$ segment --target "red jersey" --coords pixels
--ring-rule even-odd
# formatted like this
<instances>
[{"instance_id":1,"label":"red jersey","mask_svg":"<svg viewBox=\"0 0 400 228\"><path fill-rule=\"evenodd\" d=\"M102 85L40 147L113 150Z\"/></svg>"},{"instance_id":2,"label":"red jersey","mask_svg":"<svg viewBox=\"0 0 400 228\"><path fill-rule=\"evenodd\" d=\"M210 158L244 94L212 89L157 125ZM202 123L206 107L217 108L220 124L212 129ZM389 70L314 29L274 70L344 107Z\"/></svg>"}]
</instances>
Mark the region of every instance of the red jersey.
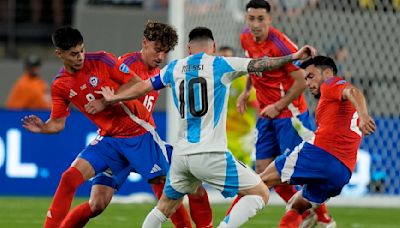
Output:
<instances>
[{"instance_id":1,"label":"red jersey","mask_svg":"<svg viewBox=\"0 0 400 228\"><path fill-rule=\"evenodd\" d=\"M315 138L314 145L321 148L330 153L337 158L347 167L352 171L354 170L357 156L357 151L361 142L362 133L358 127L358 115L350 100L342 100L342 94L344 89L349 83L339 77L333 77L322 84L320 88L321 96L316 111L316 119L317 129L315 133Z\"/></svg>"},{"instance_id":2,"label":"red jersey","mask_svg":"<svg viewBox=\"0 0 400 228\"><path fill-rule=\"evenodd\" d=\"M139 52L131 52L133 53L128 53L124 55L119 58L119 62L123 63L126 65L134 72L143 80L147 80L155 75L159 74L160 70L157 66L156 68L150 70L146 64L141 60L141 53ZM154 90L141 97L136 99L140 100L149 113L152 113L154 109L155 105L156 102L159 96L159 92L158 90Z\"/></svg>"},{"instance_id":3,"label":"red jersey","mask_svg":"<svg viewBox=\"0 0 400 228\"><path fill-rule=\"evenodd\" d=\"M294 80L289 74L300 69L292 63L289 63L282 67L273 71L263 72L263 77L258 77L251 73L251 79L256 90L256 96L261 110L268 105L273 104L281 99L293 84ZM245 28L240 36L240 40L242 47L245 51L247 56L251 58L258 58L266 56L271 57L279 57L291 54L297 51L297 47L283 34L272 26L269 29L268 36L264 41L256 42L253 37L248 28ZM305 112L307 109L307 104L303 94L300 95L300 96L292 101L293 108L297 110L290 110L287 107L283 109L277 118L287 118Z\"/></svg>"},{"instance_id":4,"label":"red jersey","mask_svg":"<svg viewBox=\"0 0 400 228\"><path fill-rule=\"evenodd\" d=\"M93 100L102 98L103 96L94 92L100 90L102 86L109 86L117 90L121 84L128 81L133 76L128 67L122 64L120 65L116 63L117 59L112 55L105 52L96 52L94 53L85 53L84 65L82 69L72 74L68 72L63 68L55 78L52 87L52 105L51 118L60 118L68 116L70 111L69 105L72 103L96 125L100 130L100 135L104 136L123 137L131 137L143 134L147 132L146 128L154 126L154 122L151 116L141 103L140 101L136 100L119 103L106 107L103 111L93 115L86 113L84 105Z\"/></svg>"}]
</instances>

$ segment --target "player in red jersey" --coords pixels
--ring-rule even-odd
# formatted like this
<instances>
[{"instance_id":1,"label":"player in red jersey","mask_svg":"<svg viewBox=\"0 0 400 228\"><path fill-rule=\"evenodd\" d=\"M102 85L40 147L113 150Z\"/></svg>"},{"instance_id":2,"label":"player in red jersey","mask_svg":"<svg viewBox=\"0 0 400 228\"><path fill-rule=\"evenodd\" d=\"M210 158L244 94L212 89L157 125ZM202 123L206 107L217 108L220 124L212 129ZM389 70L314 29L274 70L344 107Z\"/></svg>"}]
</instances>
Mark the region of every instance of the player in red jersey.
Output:
<instances>
[{"instance_id":1,"label":"player in red jersey","mask_svg":"<svg viewBox=\"0 0 400 228\"><path fill-rule=\"evenodd\" d=\"M318 56L302 63L301 67L306 70L306 82L309 90L315 97L320 98L316 111L317 130L315 132L315 138L302 142L292 151L276 158L261 175L264 182L270 187L284 183L299 185L303 185L303 189L297 193L288 203L286 215L282 218L279 227L284 228L299 227L301 220L301 214L306 210L313 207L317 207L330 198L339 195L342 189L348 182L355 167L358 149L363 135L368 135L375 131L376 125L368 113L366 102L362 92L340 77L336 76L337 70L335 63L330 57Z\"/></svg>"},{"instance_id":2,"label":"player in red jersey","mask_svg":"<svg viewBox=\"0 0 400 228\"><path fill-rule=\"evenodd\" d=\"M303 128L306 132L310 132L311 126L307 105L303 92L306 87L304 79L304 71L296 66L294 63L289 63L275 71L263 72L263 77L257 77L254 73L247 80L246 90L240 95L237 101L237 105L239 112L243 113L250 94L250 90L253 84L256 91L256 96L259 106L260 113L256 125L257 136L256 143L256 172L260 173L278 156L287 151L290 151L303 140L293 125L293 121L296 121L299 126L296 128ZM240 42L247 56L253 58L258 58L266 56L271 57L278 57L291 54L297 51L297 47L288 37L272 26L272 19L270 13L271 8L268 2L264 0L250 0L246 6L246 27L240 36ZM287 202L296 192L295 187L289 185L275 186L275 191ZM328 223L334 222L327 213L326 206L321 206L316 212L318 216L318 220ZM314 223L317 221L306 218L305 223Z\"/></svg>"},{"instance_id":3,"label":"player in red jersey","mask_svg":"<svg viewBox=\"0 0 400 228\"><path fill-rule=\"evenodd\" d=\"M129 173L133 169L150 182L156 183L166 175L168 168L167 148L155 131L152 116L139 100L130 101L106 107L103 111L93 115L85 111L85 107L89 102L102 97L93 92L104 86L118 86L129 80L134 81L141 79L133 74L126 65L117 64L117 59L112 55L105 52L85 53L83 38L78 30L68 27L56 29L52 36L53 43L56 49L56 54L62 61L64 66L54 80L52 87L52 109L50 118L45 122L33 115L25 117L22 125L31 132L48 134L60 132L64 129L66 119L70 111L69 104L73 104L99 128L99 136L79 154L75 160L62 176L46 218L45 227L59 227L67 214L77 188L84 182L95 175L105 171L112 175L116 187L121 185ZM170 42L173 47L177 42L177 36L175 30ZM156 172L151 171L155 163L159 168ZM85 209L91 209L89 203ZM136 157L141 157L140 162Z\"/></svg>"},{"instance_id":4,"label":"player in red jersey","mask_svg":"<svg viewBox=\"0 0 400 228\"><path fill-rule=\"evenodd\" d=\"M149 21L146 25L142 42L142 48L140 52L131 52L124 55L119 58L118 63L122 65L126 66L130 69L143 80L146 80L160 72L159 66L165 59L168 53L173 47L167 38L172 35L169 25L157 22ZM89 219L101 213L109 204L115 191L115 184L109 184L113 182L113 178L105 174L98 174L94 179L89 201L78 206L68 214L63 223L62 227L77 227L87 223ZM197 195L189 195L189 202L191 215L197 227L212 227L212 213L207 194L204 188L200 188ZM175 227L191 227L190 218L185 208L182 204L171 218ZM138 99L144 106L151 116L159 95L159 91L153 91ZM161 197L165 182L164 177L156 184L152 184L153 190L157 198ZM96 104L93 102L87 106L87 111L92 112L94 108L100 108L95 105L101 106L101 102ZM94 105L93 109L90 108Z\"/></svg>"}]
</instances>

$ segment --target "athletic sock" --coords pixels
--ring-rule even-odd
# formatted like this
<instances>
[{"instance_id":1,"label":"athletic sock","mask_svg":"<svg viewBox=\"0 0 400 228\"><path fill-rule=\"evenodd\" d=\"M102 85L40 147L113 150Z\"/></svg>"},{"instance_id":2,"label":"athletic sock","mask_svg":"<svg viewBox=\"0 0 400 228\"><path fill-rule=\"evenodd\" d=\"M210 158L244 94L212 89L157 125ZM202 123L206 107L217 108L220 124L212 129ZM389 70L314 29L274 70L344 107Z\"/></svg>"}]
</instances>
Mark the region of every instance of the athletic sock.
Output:
<instances>
[{"instance_id":1,"label":"athletic sock","mask_svg":"<svg viewBox=\"0 0 400 228\"><path fill-rule=\"evenodd\" d=\"M293 185L279 185L274 187L275 192L287 203L290 199L297 191Z\"/></svg>"},{"instance_id":2,"label":"athletic sock","mask_svg":"<svg viewBox=\"0 0 400 228\"><path fill-rule=\"evenodd\" d=\"M330 222L332 218L329 216L326 205L324 204L323 204L319 207L314 209L314 213L315 212L317 216L317 220L320 221L325 222L323 223L328 223Z\"/></svg>"},{"instance_id":3,"label":"athletic sock","mask_svg":"<svg viewBox=\"0 0 400 228\"><path fill-rule=\"evenodd\" d=\"M301 215L299 214L297 210L290 209L292 210L288 210L282 218L280 222L278 227L281 228L297 228L300 226L302 219Z\"/></svg>"},{"instance_id":4,"label":"athletic sock","mask_svg":"<svg viewBox=\"0 0 400 228\"><path fill-rule=\"evenodd\" d=\"M146 217L143 223L142 228L161 228L162 223L163 223L169 219L159 210L159 209L155 207Z\"/></svg>"},{"instance_id":5,"label":"athletic sock","mask_svg":"<svg viewBox=\"0 0 400 228\"><path fill-rule=\"evenodd\" d=\"M86 202L79 205L69 212L65 219L63 221L60 227L63 228L70 228L83 227L88 223L89 219L95 216L90 207L89 202Z\"/></svg>"},{"instance_id":6,"label":"athletic sock","mask_svg":"<svg viewBox=\"0 0 400 228\"><path fill-rule=\"evenodd\" d=\"M84 181L83 177L79 170L74 167L71 167L65 171L62 176L60 182L56 191L52 202L47 214L44 226L46 228L59 228L61 223L67 214L71 206L75 193L77 189Z\"/></svg>"},{"instance_id":7,"label":"athletic sock","mask_svg":"<svg viewBox=\"0 0 400 228\"><path fill-rule=\"evenodd\" d=\"M242 197L238 195L234 200L229 208L226 213L225 216L228 216L230 213L232 209L240 199Z\"/></svg>"},{"instance_id":8,"label":"athletic sock","mask_svg":"<svg viewBox=\"0 0 400 228\"><path fill-rule=\"evenodd\" d=\"M188 195L190 211L191 218L192 218L197 228L211 228L213 224L212 215L212 210L209 201L207 192L203 189L202 188L202 192L198 195Z\"/></svg>"},{"instance_id":9,"label":"athletic sock","mask_svg":"<svg viewBox=\"0 0 400 228\"><path fill-rule=\"evenodd\" d=\"M262 209L265 205L265 203L261 196L255 195L246 195L241 198L232 209L229 215L225 217L223 221L221 222L220 227L239 227L249 220L251 218L256 215L257 212Z\"/></svg>"},{"instance_id":10,"label":"athletic sock","mask_svg":"<svg viewBox=\"0 0 400 228\"><path fill-rule=\"evenodd\" d=\"M170 218L172 223L173 223L176 228L192 228L191 223L189 215L186 209L182 203L179 208L176 211ZM160 200L164 187L165 183L160 183L162 184L153 184L151 185L154 192L158 200L159 198Z\"/></svg>"}]
</instances>

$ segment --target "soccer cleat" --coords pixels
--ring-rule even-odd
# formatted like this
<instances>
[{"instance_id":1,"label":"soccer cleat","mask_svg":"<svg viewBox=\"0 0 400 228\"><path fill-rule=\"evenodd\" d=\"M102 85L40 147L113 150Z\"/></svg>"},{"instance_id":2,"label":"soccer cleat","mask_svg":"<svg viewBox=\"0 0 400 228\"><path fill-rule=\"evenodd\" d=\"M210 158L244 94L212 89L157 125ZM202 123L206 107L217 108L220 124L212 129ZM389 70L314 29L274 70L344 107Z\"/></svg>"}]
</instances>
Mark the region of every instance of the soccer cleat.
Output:
<instances>
[{"instance_id":1,"label":"soccer cleat","mask_svg":"<svg viewBox=\"0 0 400 228\"><path fill-rule=\"evenodd\" d=\"M306 211L302 214L302 223L300 224L300 228L313 228L316 224L317 226L317 218L318 218L313 209L310 209Z\"/></svg>"},{"instance_id":2,"label":"soccer cleat","mask_svg":"<svg viewBox=\"0 0 400 228\"><path fill-rule=\"evenodd\" d=\"M326 213L323 217L322 219L322 217L318 217L317 226L319 228L335 228L337 227L336 223L333 219L332 217L327 214Z\"/></svg>"}]
</instances>

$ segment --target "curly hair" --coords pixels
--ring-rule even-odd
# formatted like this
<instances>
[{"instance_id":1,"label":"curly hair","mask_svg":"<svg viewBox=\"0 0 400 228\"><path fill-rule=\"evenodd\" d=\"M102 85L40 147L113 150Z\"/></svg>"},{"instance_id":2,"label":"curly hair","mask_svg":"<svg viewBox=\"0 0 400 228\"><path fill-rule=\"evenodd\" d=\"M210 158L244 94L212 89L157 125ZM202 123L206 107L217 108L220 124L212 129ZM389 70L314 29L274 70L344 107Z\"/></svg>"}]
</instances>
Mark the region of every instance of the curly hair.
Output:
<instances>
[{"instance_id":1,"label":"curly hair","mask_svg":"<svg viewBox=\"0 0 400 228\"><path fill-rule=\"evenodd\" d=\"M154 21L148 21L145 28L144 33L144 37L150 41L156 41L160 42L161 45L166 48L168 47L168 50L173 50L176 45L178 41L178 38L176 30L171 26L167 24Z\"/></svg>"}]
</instances>

